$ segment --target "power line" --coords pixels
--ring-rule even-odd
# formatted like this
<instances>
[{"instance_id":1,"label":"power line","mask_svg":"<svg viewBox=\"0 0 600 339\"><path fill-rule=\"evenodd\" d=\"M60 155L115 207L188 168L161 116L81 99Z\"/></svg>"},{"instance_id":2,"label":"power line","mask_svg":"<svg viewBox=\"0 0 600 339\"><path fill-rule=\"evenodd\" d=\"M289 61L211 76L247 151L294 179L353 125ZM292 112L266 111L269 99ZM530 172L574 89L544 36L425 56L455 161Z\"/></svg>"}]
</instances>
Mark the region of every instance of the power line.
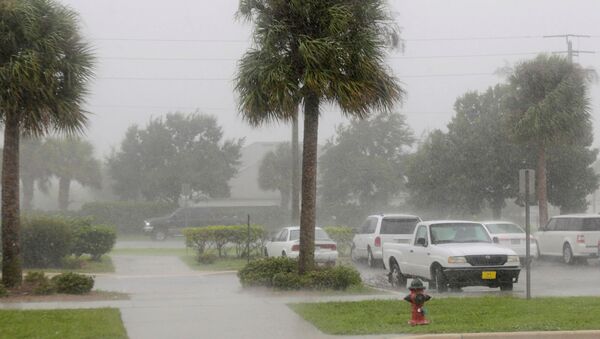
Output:
<instances>
[{"instance_id":1,"label":"power line","mask_svg":"<svg viewBox=\"0 0 600 339\"><path fill-rule=\"evenodd\" d=\"M239 59L235 58L191 57L128 57L108 56L106 57L98 57L102 60L113 60L136 61L180 61L184 62L203 61L238 61ZM467 58L490 57L517 56L536 55L541 52L517 52L515 53L501 53L479 54L468 54L446 55L415 56L391 56L387 59L397 59L401 60L406 59L427 59L450 58Z\"/></svg>"},{"instance_id":2,"label":"power line","mask_svg":"<svg viewBox=\"0 0 600 339\"><path fill-rule=\"evenodd\" d=\"M113 80L118 81L122 80L137 81L233 81L233 78L198 78L168 77L98 77L95 79L104 80ZM404 75L398 75L399 79L408 78L420 78L443 77L457 77L480 76L486 76L495 75L495 73L449 73L447 74L426 74Z\"/></svg>"}]
</instances>

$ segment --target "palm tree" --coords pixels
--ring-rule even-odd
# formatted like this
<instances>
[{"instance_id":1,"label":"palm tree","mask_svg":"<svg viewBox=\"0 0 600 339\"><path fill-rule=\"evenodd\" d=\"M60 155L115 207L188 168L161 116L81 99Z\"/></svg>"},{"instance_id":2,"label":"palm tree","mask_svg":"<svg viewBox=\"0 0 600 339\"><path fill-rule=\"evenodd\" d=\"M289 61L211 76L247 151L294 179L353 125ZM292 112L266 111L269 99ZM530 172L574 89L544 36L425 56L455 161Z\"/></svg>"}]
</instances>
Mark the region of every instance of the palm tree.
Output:
<instances>
[{"instance_id":1,"label":"palm tree","mask_svg":"<svg viewBox=\"0 0 600 339\"><path fill-rule=\"evenodd\" d=\"M67 211L69 204L69 198L71 181L76 181L83 186L89 186L97 189L101 188L101 166L100 161L94 158L94 150L93 145L89 142L75 137L73 138L49 138L44 145L46 159L51 173L59 179L58 206L61 211Z\"/></svg>"},{"instance_id":2,"label":"palm tree","mask_svg":"<svg viewBox=\"0 0 600 339\"><path fill-rule=\"evenodd\" d=\"M21 133L37 136L46 134L51 131L75 133L83 129L87 120L86 115L80 109L88 80L92 74L91 68L93 61L88 45L82 42L78 32L77 17L74 12L52 0L5 0L0 2L0 73L0 119L4 125L4 148L2 164L2 281L7 288L20 284L22 277L20 254L19 158L19 143Z\"/></svg>"},{"instance_id":3,"label":"palm tree","mask_svg":"<svg viewBox=\"0 0 600 339\"><path fill-rule=\"evenodd\" d=\"M387 11L385 0L327 0L282 1L268 0L240 0L239 15L254 23L253 41L255 45L240 59L236 87L240 97L239 108L244 118L253 126L274 121L291 121L296 114L296 108L302 103L304 110L304 122L300 235L299 274L312 269L314 262L314 234L316 214L316 184L318 127L321 103L337 104L344 115L361 118L368 116L372 110L390 110L403 95L403 91L384 63L386 49L391 43L398 45L398 31Z\"/></svg>"},{"instance_id":4,"label":"palm tree","mask_svg":"<svg viewBox=\"0 0 600 339\"><path fill-rule=\"evenodd\" d=\"M523 62L516 66L509 76L510 93L507 102L509 127L515 139L536 149L537 156L536 175L536 191L539 204L539 225L543 225L548 221L546 159L547 148L553 144L562 143L571 143L576 140L579 134L583 133L590 122L590 103L587 95L588 85L593 73L570 62L564 57L554 55L550 56L542 54L531 60Z\"/></svg>"}]
</instances>

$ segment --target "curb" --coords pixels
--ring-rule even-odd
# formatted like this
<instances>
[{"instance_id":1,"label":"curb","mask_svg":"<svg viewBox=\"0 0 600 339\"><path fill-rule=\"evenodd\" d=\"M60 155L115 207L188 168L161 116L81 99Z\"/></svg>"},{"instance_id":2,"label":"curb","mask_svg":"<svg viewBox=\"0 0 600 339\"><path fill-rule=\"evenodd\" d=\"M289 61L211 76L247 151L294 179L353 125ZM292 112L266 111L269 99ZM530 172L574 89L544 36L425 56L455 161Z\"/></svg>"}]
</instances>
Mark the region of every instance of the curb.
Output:
<instances>
[{"instance_id":1,"label":"curb","mask_svg":"<svg viewBox=\"0 0 600 339\"><path fill-rule=\"evenodd\" d=\"M482 333L447 334L437 334L415 335L398 337L398 339L471 339L494 338L530 339L561 338L567 339L571 338L575 339L596 339L600 338L600 330L587 330L583 331L546 331L524 332L504 332Z\"/></svg>"}]
</instances>

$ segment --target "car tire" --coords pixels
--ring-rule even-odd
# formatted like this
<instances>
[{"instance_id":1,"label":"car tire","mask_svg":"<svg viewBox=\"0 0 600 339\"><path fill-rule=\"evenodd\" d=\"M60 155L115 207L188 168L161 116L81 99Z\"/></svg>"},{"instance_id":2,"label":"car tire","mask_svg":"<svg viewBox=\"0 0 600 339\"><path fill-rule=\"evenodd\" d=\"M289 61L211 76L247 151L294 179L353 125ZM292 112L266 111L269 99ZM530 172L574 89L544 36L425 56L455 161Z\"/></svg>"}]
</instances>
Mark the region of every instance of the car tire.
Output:
<instances>
[{"instance_id":1,"label":"car tire","mask_svg":"<svg viewBox=\"0 0 600 339\"><path fill-rule=\"evenodd\" d=\"M281 256L283 257L287 257L286 252L284 251L282 251Z\"/></svg>"},{"instance_id":2,"label":"car tire","mask_svg":"<svg viewBox=\"0 0 600 339\"><path fill-rule=\"evenodd\" d=\"M440 266L436 266L434 270L433 279L438 293L444 293L448 291L448 283L445 276L444 275L441 267Z\"/></svg>"},{"instance_id":3,"label":"car tire","mask_svg":"<svg viewBox=\"0 0 600 339\"><path fill-rule=\"evenodd\" d=\"M390 267L389 280L392 286L396 288L400 288L405 289L407 284L407 280L406 278L402 273L396 261L392 261Z\"/></svg>"},{"instance_id":4,"label":"car tire","mask_svg":"<svg viewBox=\"0 0 600 339\"><path fill-rule=\"evenodd\" d=\"M368 266L372 268L375 268L376 266L376 261L373 256L372 252L370 248L368 248L367 263Z\"/></svg>"},{"instance_id":5,"label":"car tire","mask_svg":"<svg viewBox=\"0 0 600 339\"><path fill-rule=\"evenodd\" d=\"M565 243L563 247L563 254L562 258L564 263L570 265L574 264L575 260L574 256L573 258L573 253L571 247L568 243Z\"/></svg>"},{"instance_id":6,"label":"car tire","mask_svg":"<svg viewBox=\"0 0 600 339\"><path fill-rule=\"evenodd\" d=\"M162 229L157 229L153 234L153 239L156 241L165 241L167 238L167 233L166 231Z\"/></svg>"},{"instance_id":7,"label":"car tire","mask_svg":"<svg viewBox=\"0 0 600 339\"><path fill-rule=\"evenodd\" d=\"M500 290L503 291L512 291L513 289L513 284L512 282L510 283L501 283L500 286Z\"/></svg>"}]
</instances>

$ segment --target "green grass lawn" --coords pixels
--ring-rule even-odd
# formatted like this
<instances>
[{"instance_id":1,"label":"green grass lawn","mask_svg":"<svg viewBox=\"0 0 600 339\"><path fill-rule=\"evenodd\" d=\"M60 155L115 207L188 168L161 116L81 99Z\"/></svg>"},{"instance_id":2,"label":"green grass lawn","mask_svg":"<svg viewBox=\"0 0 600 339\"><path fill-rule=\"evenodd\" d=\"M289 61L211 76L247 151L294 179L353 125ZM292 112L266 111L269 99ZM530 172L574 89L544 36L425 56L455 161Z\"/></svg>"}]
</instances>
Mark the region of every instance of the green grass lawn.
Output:
<instances>
[{"instance_id":1,"label":"green grass lawn","mask_svg":"<svg viewBox=\"0 0 600 339\"><path fill-rule=\"evenodd\" d=\"M456 333L481 332L545 331L600 329L600 297L536 298L529 300L513 297L491 297L447 298L433 299L426 304L427 317L432 323L426 326L411 326L406 323L410 318L410 304L402 300L377 300L353 302L307 303L288 305L297 313L325 333L340 335L353 335L403 333Z\"/></svg>"},{"instance_id":2,"label":"green grass lawn","mask_svg":"<svg viewBox=\"0 0 600 339\"><path fill-rule=\"evenodd\" d=\"M25 272L32 271L41 271L49 273L62 273L66 272L87 273L111 273L115 271L111 258L107 255L102 256L100 261L92 261L89 256L83 256L77 259L69 260L73 265L80 266L79 268L29 268L25 269Z\"/></svg>"},{"instance_id":3,"label":"green grass lawn","mask_svg":"<svg viewBox=\"0 0 600 339\"><path fill-rule=\"evenodd\" d=\"M5 339L31 338L42 339L48 338L67 339L97 339L128 338L122 322L119 309L103 309L69 310L0 310L0 338Z\"/></svg>"}]
</instances>

